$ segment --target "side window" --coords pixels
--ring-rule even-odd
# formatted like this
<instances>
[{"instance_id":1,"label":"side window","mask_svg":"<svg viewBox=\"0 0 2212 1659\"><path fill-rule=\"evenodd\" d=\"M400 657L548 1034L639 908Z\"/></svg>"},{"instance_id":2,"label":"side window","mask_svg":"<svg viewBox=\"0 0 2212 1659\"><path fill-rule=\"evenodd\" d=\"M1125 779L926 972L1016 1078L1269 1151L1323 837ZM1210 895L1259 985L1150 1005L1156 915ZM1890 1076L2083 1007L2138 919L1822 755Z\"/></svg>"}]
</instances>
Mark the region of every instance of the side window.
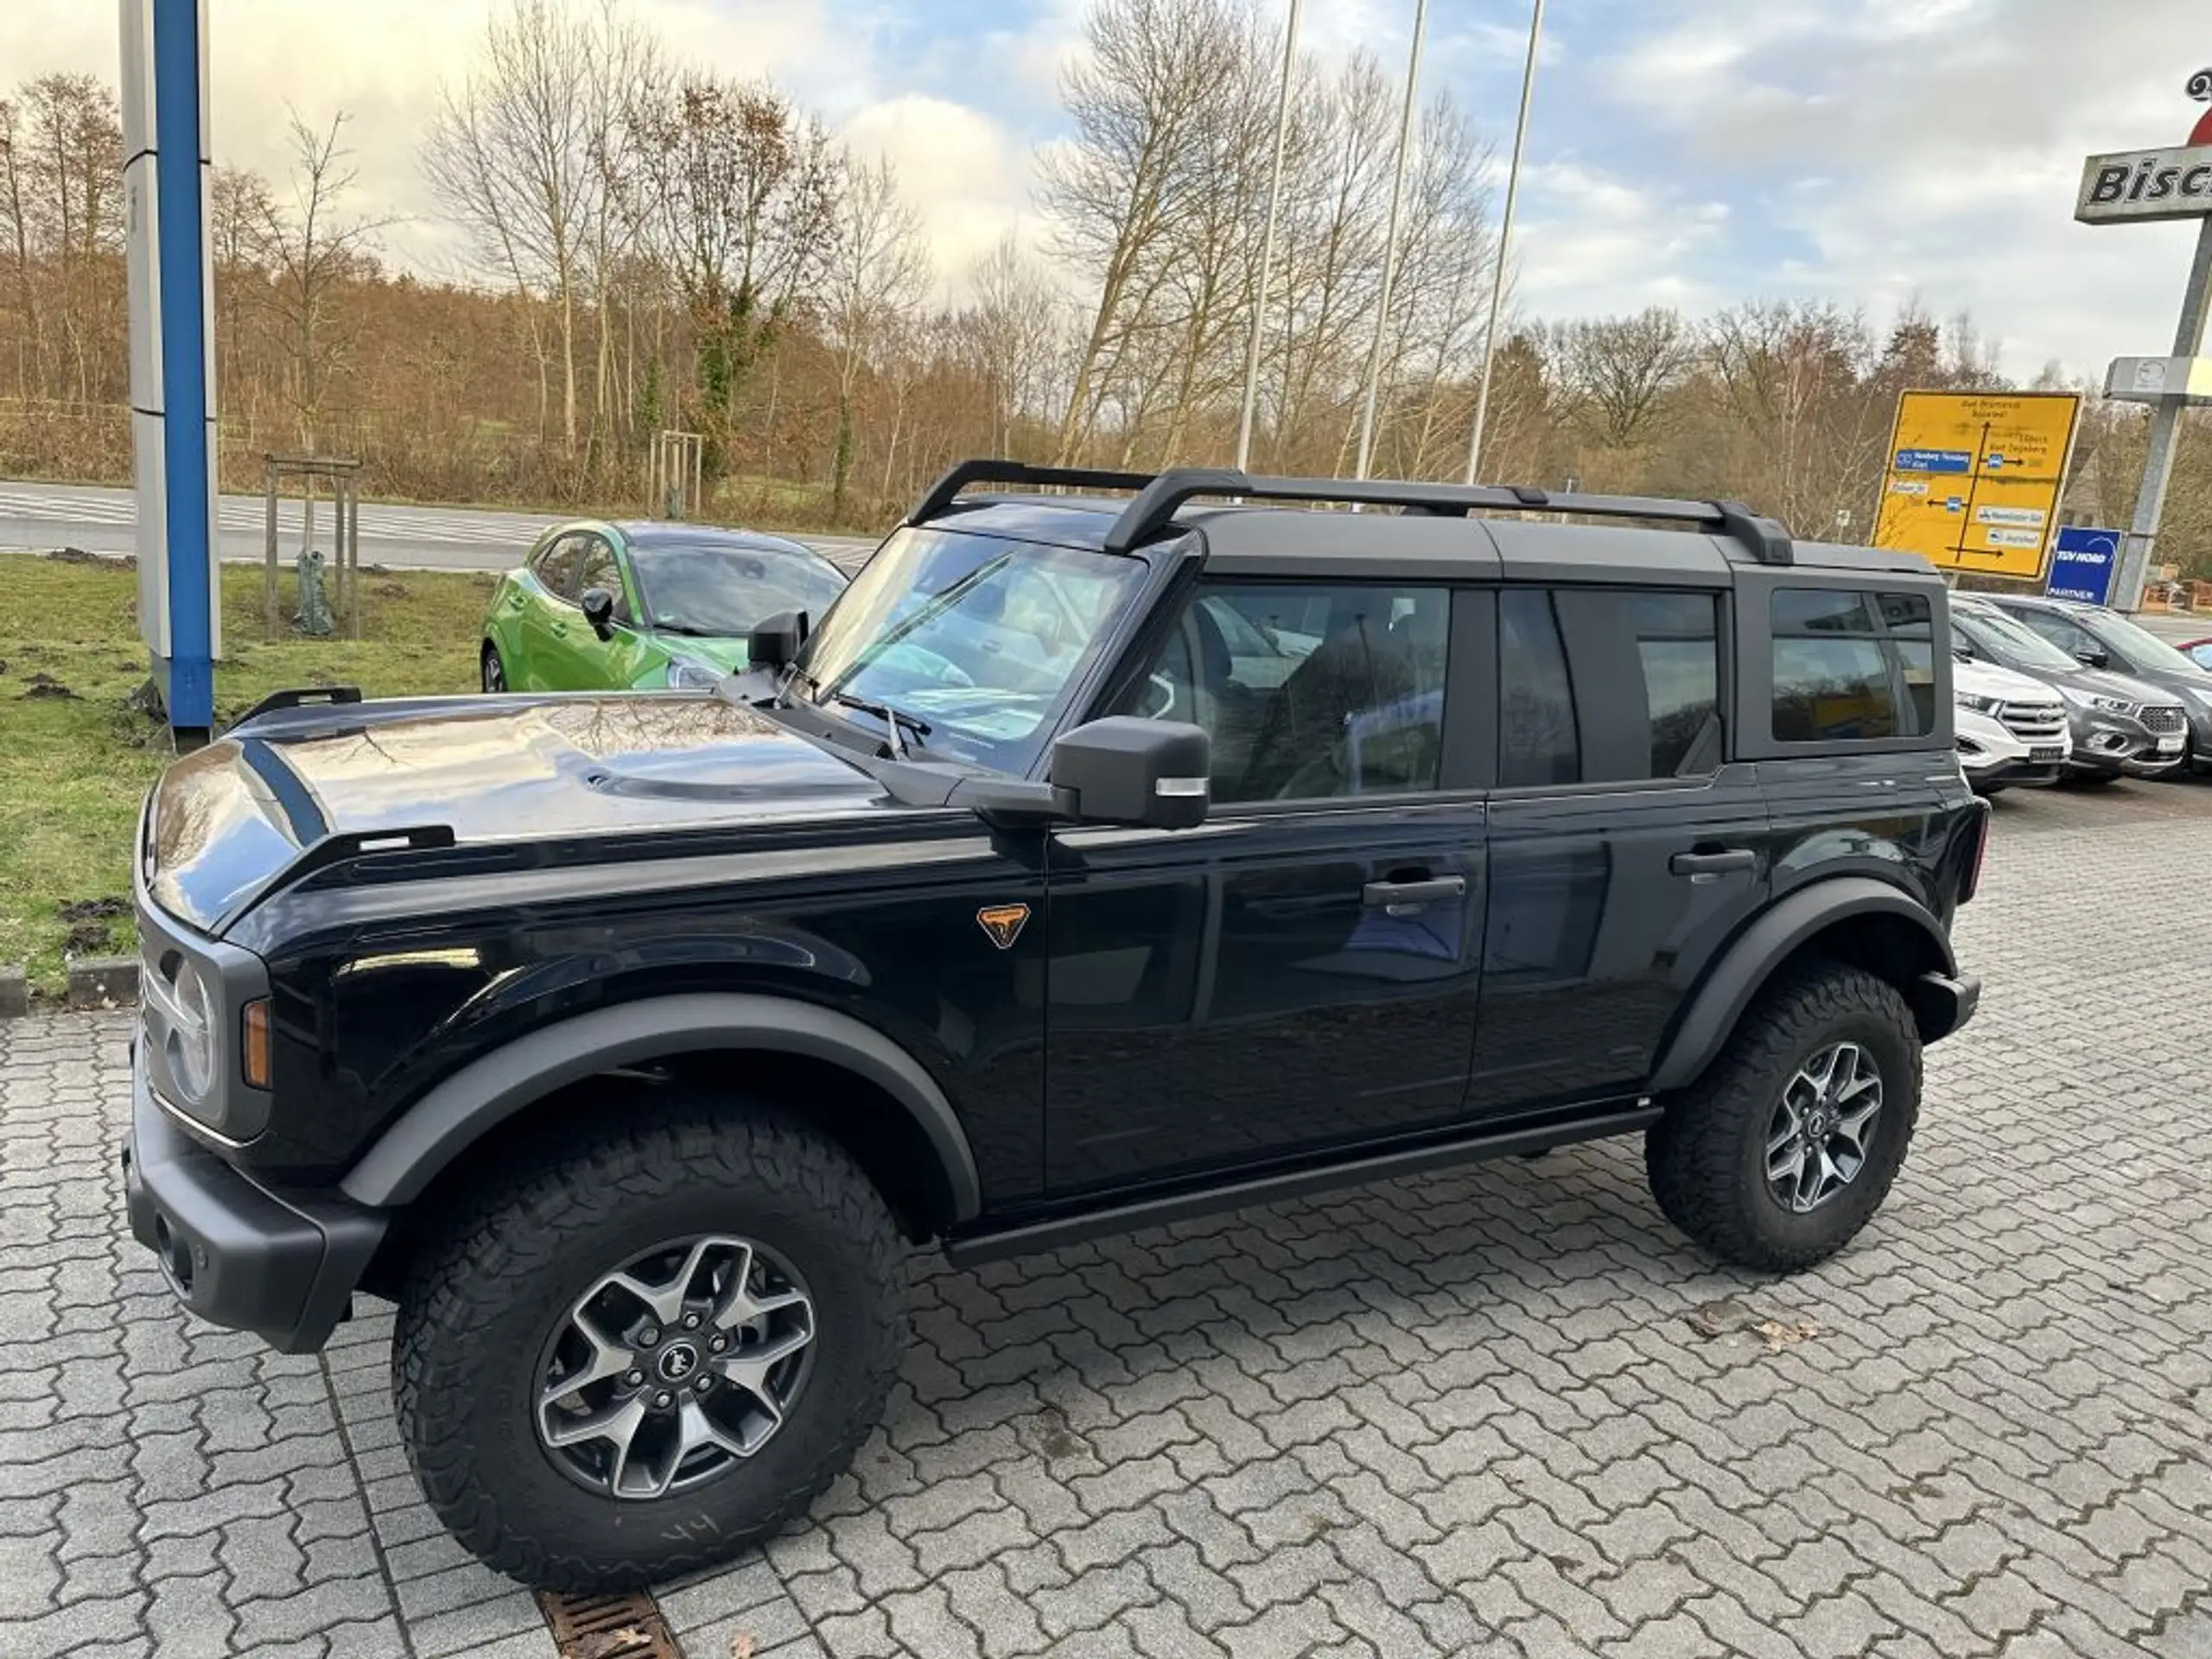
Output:
<instances>
[{"instance_id":1,"label":"side window","mask_svg":"<svg viewBox=\"0 0 2212 1659\"><path fill-rule=\"evenodd\" d=\"M2035 609L2024 609L2019 612L2007 612L2008 615L2026 626L2070 656L2097 647L2097 643L2088 633L2068 619L2054 613Z\"/></svg>"},{"instance_id":2,"label":"side window","mask_svg":"<svg viewBox=\"0 0 2212 1659\"><path fill-rule=\"evenodd\" d=\"M538 556L534 568L540 582L555 596L572 602L578 589L574 581L586 538L576 534L559 537Z\"/></svg>"},{"instance_id":3,"label":"side window","mask_svg":"<svg viewBox=\"0 0 2212 1659\"><path fill-rule=\"evenodd\" d=\"M1542 590L1510 589L1500 594L1499 657L1500 705L1499 784L1507 788L1580 782L1581 769L1573 690L1551 594Z\"/></svg>"},{"instance_id":4,"label":"side window","mask_svg":"<svg viewBox=\"0 0 2212 1659\"><path fill-rule=\"evenodd\" d=\"M1876 606L1900 667L1913 732L1919 735L1936 730L1935 652L1930 603L1925 594L1876 594Z\"/></svg>"},{"instance_id":5,"label":"side window","mask_svg":"<svg viewBox=\"0 0 2212 1659\"><path fill-rule=\"evenodd\" d=\"M1925 594L1863 593L1853 589L1777 588L1771 608L1774 658L1773 734L1777 741L1813 742L1875 740L1932 732L1939 727L1931 607Z\"/></svg>"},{"instance_id":6,"label":"side window","mask_svg":"<svg viewBox=\"0 0 2212 1659\"><path fill-rule=\"evenodd\" d=\"M1631 781L1703 774L1713 770L1722 758L1718 596L1711 592L1568 588L1555 591L1552 599L1576 693L1575 715L1580 749L1580 779L1587 782Z\"/></svg>"},{"instance_id":7,"label":"side window","mask_svg":"<svg viewBox=\"0 0 2212 1659\"><path fill-rule=\"evenodd\" d=\"M583 549L571 591L579 600L583 591L593 587L603 588L614 596L614 619L627 623L632 619L619 561L612 547L600 537L593 536L582 538Z\"/></svg>"},{"instance_id":8,"label":"side window","mask_svg":"<svg viewBox=\"0 0 2212 1659\"><path fill-rule=\"evenodd\" d=\"M1449 601L1447 589L1359 583L1316 586L1208 584L1185 607L1152 670L1124 701L1123 711L1192 721L1212 737L1212 795L1219 802L1328 798L1434 789L1439 782Z\"/></svg>"}]
</instances>

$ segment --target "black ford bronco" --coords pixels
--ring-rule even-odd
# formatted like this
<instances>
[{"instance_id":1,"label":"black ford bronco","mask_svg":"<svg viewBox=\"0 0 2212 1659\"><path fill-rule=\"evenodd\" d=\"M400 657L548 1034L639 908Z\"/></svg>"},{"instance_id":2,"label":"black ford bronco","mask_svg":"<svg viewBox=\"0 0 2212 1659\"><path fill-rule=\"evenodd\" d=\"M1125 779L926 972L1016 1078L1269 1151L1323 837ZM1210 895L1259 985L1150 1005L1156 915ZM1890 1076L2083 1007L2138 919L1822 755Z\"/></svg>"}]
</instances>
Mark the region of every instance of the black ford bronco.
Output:
<instances>
[{"instance_id":1,"label":"black ford bronco","mask_svg":"<svg viewBox=\"0 0 2212 1659\"><path fill-rule=\"evenodd\" d=\"M144 985L125 1176L130 1224L193 1310L294 1352L318 1347L362 1292L397 1302L392 1381L406 1444L429 1501L468 1549L526 1582L577 1591L637 1583L723 1558L787 1519L842 1470L878 1417L900 1357L902 1256L929 1241L965 1262L1446 1165L1639 1131L1657 1204L1689 1237L1730 1263L1787 1271L1844 1246L1884 1200L1914 1132L1923 1046L1959 1028L1976 1006L1947 931L1978 879L1987 820L1955 761L1946 589L1916 557L1803 543L1736 505L1178 471L1142 477L971 461L947 474L823 617L772 619L718 691L361 702L346 693L285 693L166 772L141 822L135 883Z\"/></svg>"}]
</instances>

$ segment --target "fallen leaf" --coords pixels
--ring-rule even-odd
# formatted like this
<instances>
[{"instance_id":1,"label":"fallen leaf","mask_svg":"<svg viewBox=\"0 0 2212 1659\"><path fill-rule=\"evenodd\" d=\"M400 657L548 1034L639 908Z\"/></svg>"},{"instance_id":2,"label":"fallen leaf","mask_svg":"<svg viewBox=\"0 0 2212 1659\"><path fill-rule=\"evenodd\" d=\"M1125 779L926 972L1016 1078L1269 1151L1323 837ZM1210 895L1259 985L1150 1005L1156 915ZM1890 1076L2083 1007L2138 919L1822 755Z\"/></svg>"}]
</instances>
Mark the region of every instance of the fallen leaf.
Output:
<instances>
[{"instance_id":1,"label":"fallen leaf","mask_svg":"<svg viewBox=\"0 0 2212 1659\"><path fill-rule=\"evenodd\" d=\"M751 1634L741 1632L732 1637L730 1644L730 1659L754 1659L756 1649L756 1640Z\"/></svg>"}]
</instances>

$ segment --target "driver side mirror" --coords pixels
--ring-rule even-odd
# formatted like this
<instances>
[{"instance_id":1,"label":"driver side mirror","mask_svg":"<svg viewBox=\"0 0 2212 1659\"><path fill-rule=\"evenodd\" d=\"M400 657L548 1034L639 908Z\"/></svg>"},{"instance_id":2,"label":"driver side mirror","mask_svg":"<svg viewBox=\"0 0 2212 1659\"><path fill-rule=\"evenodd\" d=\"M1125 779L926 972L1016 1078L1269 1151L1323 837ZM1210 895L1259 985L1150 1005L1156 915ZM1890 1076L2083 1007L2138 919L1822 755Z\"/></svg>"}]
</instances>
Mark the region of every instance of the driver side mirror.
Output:
<instances>
[{"instance_id":1,"label":"driver side mirror","mask_svg":"<svg viewBox=\"0 0 2212 1659\"><path fill-rule=\"evenodd\" d=\"M1211 737L1202 728L1185 723L1119 715L1091 721L1065 734L1052 747L1047 776L1053 788L1071 795L1073 816L1082 823L1170 830L1192 828L1205 821L1210 797Z\"/></svg>"},{"instance_id":2,"label":"driver side mirror","mask_svg":"<svg viewBox=\"0 0 2212 1659\"><path fill-rule=\"evenodd\" d=\"M2088 645L2077 650L2074 654L2077 661L2092 669L2104 669L2108 667L2111 661L2109 652L2099 646Z\"/></svg>"},{"instance_id":3,"label":"driver side mirror","mask_svg":"<svg viewBox=\"0 0 2212 1659\"><path fill-rule=\"evenodd\" d=\"M595 586L584 589L578 598L581 608L597 637L603 641L610 638L613 628L614 596L608 589Z\"/></svg>"},{"instance_id":4,"label":"driver side mirror","mask_svg":"<svg viewBox=\"0 0 2212 1659\"><path fill-rule=\"evenodd\" d=\"M788 611L772 614L758 623L748 636L747 666L779 671L795 660L809 632L809 617L805 612Z\"/></svg>"}]
</instances>

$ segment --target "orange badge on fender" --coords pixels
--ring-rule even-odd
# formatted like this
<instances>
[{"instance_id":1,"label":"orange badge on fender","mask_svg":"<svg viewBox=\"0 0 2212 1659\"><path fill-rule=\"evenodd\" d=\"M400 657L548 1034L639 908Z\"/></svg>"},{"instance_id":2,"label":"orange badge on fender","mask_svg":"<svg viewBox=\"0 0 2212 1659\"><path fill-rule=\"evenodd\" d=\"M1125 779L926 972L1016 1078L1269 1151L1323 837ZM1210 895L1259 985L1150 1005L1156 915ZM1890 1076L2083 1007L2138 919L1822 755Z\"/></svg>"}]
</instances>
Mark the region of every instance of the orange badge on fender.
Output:
<instances>
[{"instance_id":1,"label":"orange badge on fender","mask_svg":"<svg viewBox=\"0 0 2212 1659\"><path fill-rule=\"evenodd\" d=\"M977 920L996 947L1005 950L1014 944L1030 913L1029 906L1023 903L984 907L977 912Z\"/></svg>"}]
</instances>

